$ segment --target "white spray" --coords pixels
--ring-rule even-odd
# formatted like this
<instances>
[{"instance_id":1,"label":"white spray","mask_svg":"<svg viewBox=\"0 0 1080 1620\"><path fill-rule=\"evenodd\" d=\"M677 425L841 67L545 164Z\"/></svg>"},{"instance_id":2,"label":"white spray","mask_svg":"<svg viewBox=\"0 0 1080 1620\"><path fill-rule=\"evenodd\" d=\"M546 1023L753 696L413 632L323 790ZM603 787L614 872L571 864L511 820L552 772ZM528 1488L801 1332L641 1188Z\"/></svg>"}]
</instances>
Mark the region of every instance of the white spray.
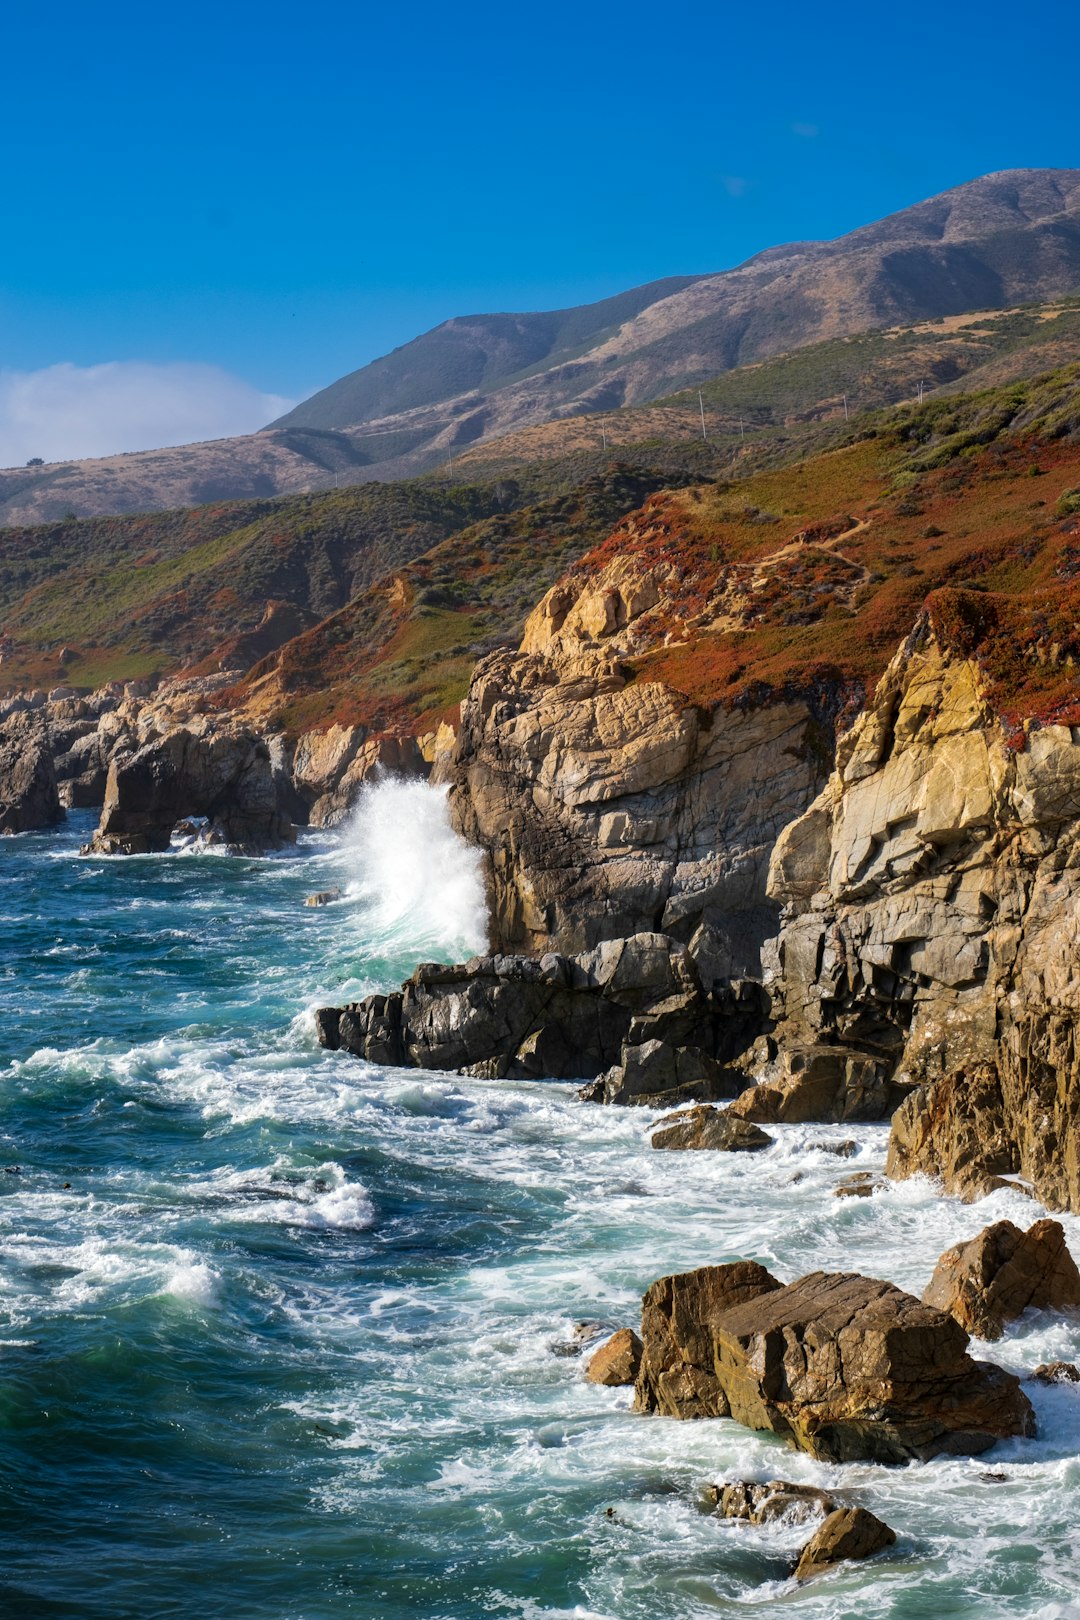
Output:
<instances>
[{"instance_id":1,"label":"white spray","mask_svg":"<svg viewBox=\"0 0 1080 1620\"><path fill-rule=\"evenodd\" d=\"M462 960L485 949L487 938L487 915L480 855L451 828L445 787L435 787L423 782L390 778L366 786L343 834L343 845L360 872L349 891L365 901L369 925L383 952L409 951L419 960L428 952L441 959Z\"/></svg>"}]
</instances>

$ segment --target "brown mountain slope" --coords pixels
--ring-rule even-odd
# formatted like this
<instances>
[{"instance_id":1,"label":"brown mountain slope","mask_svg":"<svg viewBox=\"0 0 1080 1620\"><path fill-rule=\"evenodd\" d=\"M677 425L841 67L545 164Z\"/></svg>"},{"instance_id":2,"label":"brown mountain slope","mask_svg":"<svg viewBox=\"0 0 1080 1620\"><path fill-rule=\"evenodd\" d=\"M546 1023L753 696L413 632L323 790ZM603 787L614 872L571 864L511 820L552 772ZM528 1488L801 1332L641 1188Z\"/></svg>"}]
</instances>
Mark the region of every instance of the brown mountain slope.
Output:
<instances>
[{"instance_id":1,"label":"brown mountain slope","mask_svg":"<svg viewBox=\"0 0 1080 1620\"><path fill-rule=\"evenodd\" d=\"M538 423L649 401L764 358L849 334L977 310L1062 297L1080 289L1080 170L1017 170L984 177L831 242L799 243L768 250L730 271L693 279L609 328L589 326L589 309L558 313L576 318L567 325L551 317L476 317L448 323L397 352L397 372L381 360L378 384L363 392L366 369L308 401L272 428L246 439L0 474L0 518L9 522L142 509L236 495L265 494L416 474L467 448ZM527 354L518 342L504 342L504 326L518 320L554 322L547 355L506 375ZM383 412L362 421L349 416L359 408Z\"/></svg>"}]
</instances>

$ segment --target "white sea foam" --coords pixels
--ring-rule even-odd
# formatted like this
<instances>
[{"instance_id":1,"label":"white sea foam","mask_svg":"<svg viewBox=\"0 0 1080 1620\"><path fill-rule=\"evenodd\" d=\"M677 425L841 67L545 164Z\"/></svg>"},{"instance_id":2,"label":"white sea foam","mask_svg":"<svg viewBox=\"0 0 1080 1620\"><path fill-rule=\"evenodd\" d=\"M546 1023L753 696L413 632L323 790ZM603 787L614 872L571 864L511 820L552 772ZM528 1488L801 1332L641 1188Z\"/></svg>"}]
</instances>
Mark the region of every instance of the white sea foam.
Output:
<instances>
[{"instance_id":1,"label":"white sea foam","mask_svg":"<svg viewBox=\"0 0 1080 1620\"><path fill-rule=\"evenodd\" d=\"M366 786L342 836L344 851L358 872L349 890L365 902L371 933L384 953L405 947L421 956L426 950L466 958L483 949L487 939L487 919L480 856L451 829L445 789L417 781L389 779Z\"/></svg>"}]
</instances>

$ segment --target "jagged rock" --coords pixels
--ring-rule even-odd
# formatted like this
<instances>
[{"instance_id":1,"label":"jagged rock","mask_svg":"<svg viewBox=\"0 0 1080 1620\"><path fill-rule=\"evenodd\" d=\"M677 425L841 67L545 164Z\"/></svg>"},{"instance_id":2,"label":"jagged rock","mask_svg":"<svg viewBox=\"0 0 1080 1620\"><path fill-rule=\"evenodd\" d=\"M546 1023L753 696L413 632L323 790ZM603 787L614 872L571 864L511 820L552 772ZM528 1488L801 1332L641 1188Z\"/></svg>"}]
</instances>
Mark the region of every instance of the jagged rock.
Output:
<instances>
[{"instance_id":1,"label":"jagged rock","mask_svg":"<svg viewBox=\"0 0 1080 1620\"><path fill-rule=\"evenodd\" d=\"M867 1509L860 1507L844 1507L831 1512L800 1553L794 1573L797 1580L804 1581L842 1561L865 1559L894 1544L896 1540L896 1533Z\"/></svg>"},{"instance_id":2,"label":"jagged rock","mask_svg":"<svg viewBox=\"0 0 1080 1620\"><path fill-rule=\"evenodd\" d=\"M145 853L167 849L174 825L184 817L207 817L212 831L235 848L256 851L280 845L294 837L293 822L281 807L267 740L245 728L197 721L167 731L130 754L113 754L100 825L88 849L99 854Z\"/></svg>"},{"instance_id":3,"label":"jagged rock","mask_svg":"<svg viewBox=\"0 0 1080 1620\"><path fill-rule=\"evenodd\" d=\"M635 1383L639 1372L642 1352L642 1344L636 1333L629 1329L620 1329L593 1354L586 1369L586 1378L591 1382L610 1387L631 1385Z\"/></svg>"},{"instance_id":4,"label":"jagged rock","mask_svg":"<svg viewBox=\"0 0 1080 1620\"><path fill-rule=\"evenodd\" d=\"M1080 1307L1080 1273L1067 1248L1061 1223L1045 1219L1037 1221L1025 1233L1006 1219L987 1227L974 1239L956 1245L942 1255L922 1300L953 1316L967 1332L987 1341L1002 1337L1005 1325L1030 1309L1074 1310Z\"/></svg>"},{"instance_id":5,"label":"jagged rock","mask_svg":"<svg viewBox=\"0 0 1080 1620\"><path fill-rule=\"evenodd\" d=\"M660 1106L687 1098L730 1098L736 1095L742 1083L742 1076L721 1064L698 1047L674 1046L666 1041L652 1039L637 1044L623 1043L620 1054L620 1061L601 1075L583 1099L611 1104Z\"/></svg>"},{"instance_id":6,"label":"jagged rock","mask_svg":"<svg viewBox=\"0 0 1080 1620\"><path fill-rule=\"evenodd\" d=\"M887 1066L877 1059L832 1046L816 1046L784 1054L779 1075L746 1089L737 1100L736 1113L758 1123L785 1123L867 1121L889 1118L903 1094L887 1080Z\"/></svg>"},{"instance_id":7,"label":"jagged rock","mask_svg":"<svg viewBox=\"0 0 1080 1620\"><path fill-rule=\"evenodd\" d=\"M951 1074L911 1093L893 1117L885 1173L895 1179L905 1179L920 1172L940 1175L947 1188L972 1202L1005 1184L1003 1178L1018 1172L1020 1160L1018 1145L1006 1128L1003 1098L997 1068L985 1062Z\"/></svg>"},{"instance_id":8,"label":"jagged rock","mask_svg":"<svg viewBox=\"0 0 1080 1620\"><path fill-rule=\"evenodd\" d=\"M667 1116L658 1121L656 1133L652 1137L651 1144L654 1149L703 1149L733 1152L759 1151L771 1145L773 1139L758 1127L734 1115L730 1111L708 1106L699 1106Z\"/></svg>"},{"instance_id":9,"label":"jagged rock","mask_svg":"<svg viewBox=\"0 0 1080 1620\"><path fill-rule=\"evenodd\" d=\"M1062 1361L1055 1361L1049 1363L1041 1364L1036 1367L1031 1375L1034 1380L1046 1384L1069 1383L1080 1383L1080 1369L1075 1364Z\"/></svg>"},{"instance_id":10,"label":"jagged rock","mask_svg":"<svg viewBox=\"0 0 1080 1620\"><path fill-rule=\"evenodd\" d=\"M892 662L867 709L838 745L835 772L813 805L778 837L770 869L769 895L784 908L781 934L766 951L765 974L775 1025L770 1037L786 1060L830 1046L876 1065L890 1087L914 1089L895 1117L888 1173L940 1175L948 1189L973 1197L1018 1174L1050 1208L1080 1208L1080 729L1031 724L1018 748L984 698L977 660L949 652L924 616Z\"/></svg>"},{"instance_id":11,"label":"jagged rock","mask_svg":"<svg viewBox=\"0 0 1080 1620\"><path fill-rule=\"evenodd\" d=\"M12 712L0 727L0 834L14 834L51 827L64 820L64 811L59 799L47 727L37 711L30 709Z\"/></svg>"},{"instance_id":12,"label":"jagged rock","mask_svg":"<svg viewBox=\"0 0 1080 1620\"><path fill-rule=\"evenodd\" d=\"M653 1283L643 1298L641 1339L643 1348L635 1395L635 1410L683 1418L728 1416L729 1406L714 1371L714 1326L731 1307L783 1286L762 1265L749 1260L666 1276Z\"/></svg>"},{"instance_id":13,"label":"jagged rock","mask_svg":"<svg viewBox=\"0 0 1080 1620\"><path fill-rule=\"evenodd\" d=\"M966 1352L968 1335L951 1317L913 1298L889 1283L856 1275L818 1273L710 1316L707 1333L712 1348L711 1374L730 1415L750 1428L771 1430L814 1456L831 1461L867 1459L894 1463L943 1453L978 1453L1004 1437L1034 1433L1034 1414L1015 1377L992 1364L973 1361Z\"/></svg>"},{"instance_id":14,"label":"jagged rock","mask_svg":"<svg viewBox=\"0 0 1080 1620\"><path fill-rule=\"evenodd\" d=\"M491 1077L585 1079L610 1067L636 1035L664 1044L667 1033L690 1047L687 1073L706 1074L714 1064L708 1048L725 1040L723 1010L703 991L688 953L664 935L649 933L609 942L575 958L548 953L539 958L501 955L483 957L455 967L421 963L400 993L374 997L340 1010L335 1032L328 1018L319 1025L323 1044L331 1045L335 1034L340 1048L377 1063L466 1071ZM652 1069L650 1053L645 1075L669 1072L664 1065ZM625 1098L652 1101L653 1092Z\"/></svg>"},{"instance_id":15,"label":"jagged rock","mask_svg":"<svg viewBox=\"0 0 1080 1620\"><path fill-rule=\"evenodd\" d=\"M803 1523L832 1513L837 1507L836 1499L817 1487L780 1480L764 1482L738 1481L708 1488L707 1494L717 1505L718 1517L740 1520L759 1525L783 1519L793 1523Z\"/></svg>"},{"instance_id":16,"label":"jagged rock","mask_svg":"<svg viewBox=\"0 0 1080 1620\"><path fill-rule=\"evenodd\" d=\"M305 906L311 908L322 908L342 898L342 892L340 888L335 887L330 889L316 892L306 897Z\"/></svg>"}]
</instances>

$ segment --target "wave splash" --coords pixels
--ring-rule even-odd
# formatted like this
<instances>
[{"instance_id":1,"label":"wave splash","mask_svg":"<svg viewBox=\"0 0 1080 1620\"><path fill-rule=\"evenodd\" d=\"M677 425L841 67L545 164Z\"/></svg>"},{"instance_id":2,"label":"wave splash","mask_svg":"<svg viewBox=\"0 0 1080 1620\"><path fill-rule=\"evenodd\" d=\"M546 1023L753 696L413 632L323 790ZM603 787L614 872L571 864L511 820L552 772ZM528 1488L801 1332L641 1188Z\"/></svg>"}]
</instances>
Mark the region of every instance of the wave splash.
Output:
<instances>
[{"instance_id":1,"label":"wave splash","mask_svg":"<svg viewBox=\"0 0 1080 1620\"><path fill-rule=\"evenodd\" d=\"M423 782L389 778L366 786L342 834L342 849L360 873L349 885L349 893L365 902L365 922L384 951L409 950L418 961L426 951L441 958L464 960L487 948L488 920L480 853L467 844L450 825L446 789Z\"/></svg>"}]
</instances>

